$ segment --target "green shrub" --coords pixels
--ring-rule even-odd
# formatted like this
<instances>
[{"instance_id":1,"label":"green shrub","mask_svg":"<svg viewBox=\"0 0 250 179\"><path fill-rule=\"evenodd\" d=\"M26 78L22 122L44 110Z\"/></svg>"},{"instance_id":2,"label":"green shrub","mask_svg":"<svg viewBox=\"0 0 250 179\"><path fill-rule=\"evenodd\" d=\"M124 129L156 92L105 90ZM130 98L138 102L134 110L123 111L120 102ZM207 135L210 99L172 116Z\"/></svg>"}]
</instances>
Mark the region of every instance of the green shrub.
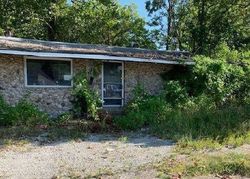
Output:
<instances>
[{"instance_id":1,"label":"green shrub","mask_svg":"<svg viewBox=\"0 0 250 179\"><path fill-rule=\"evenodd\" d=\"M9 118L11 107L6 103L1 95L0 96L0 126L7 126L12 124L12 122Z\"/></svg>"},{"instance_id":2,"label":"green shrub","mask_svg":"<svg viewBox=\"0 0 250 179\"><path fill-rule=\"evenodd\" d=\"M134 130L147 126L149 126L153 120L155 120L160 117L162 111L164 110L165 106L165 102L163 98L159 96L151 96L146 93L145 92L142 87L142 86L139 85L135 88L134 93L134 97L132 101L130 102L125 111L125 115L120 117L116 118L114 122L121 128L124 129Z\"/></svg>"},{"instance_id":3,"label":"green shrub","mask_svg":"<svg viewBox=\"0 0 250 179\"><path fill-rule=\"evenodd\" d=\"M165 86L165 95L166 101L174 106L175 106L179 104L183 104L187 102L188 98L188 94L186 90L186 88L182 87L182 86L179 81L168 81Z\"/></svg>"},{"instance_id":4,"label":"green shrub","mask_svg":"<svg viewBox=\"0 0 250 179\"><path fill-rule=\"evenodd\" d=\"M10 119L11 120L13 125L19 125L34 126L38 125L47 124L49 118L47 114L43 112L39 111L39 110L36 106L24 99L21 99L16 105L16 106L11 108L11 112Z\"/></svg>"},{"instance_id":5,"label":"green shrub","mask_svg":"<svg viewBox=\"0 0 250 179\"><path fill-rule=\"evenodd\" d=\"M90 88L89 82L88 81L86 77L86 72L84 71L80 71L74 78L74 85L72 93L73 97L73 102L72 100L73 106L73 110L74 114L78 117L81 117L87 115L85 114L90 115L90 117L96 120L98 119L98 110L100 106L101 102L101 101L97 92Z\"/></svg>"},{"instance_id":6,"label":"green shrub","mask_svg":"<svg viewBox=\"0 0 250 179\"><path fill-rule=\"evenodd\" d=\"M6 103L5 102L1 96L0 99L0 126L20 125L31 126L33 126L43 124L47 124L48 122L48 115L45 113L38 110L38 108L24 99L20 100L15 106L11 106Z\"/></svg>"},{"instance_id":7,"label":"green shrub","mask_svg":"<svg viewBox=\"0 0 250 179\"><path fill-rule=\"evenodd\" d=\"M184 65L175 66L169 71L162 75L163 78L166 82L165 91L166 95L166 100L170 103L176 105L176 103L182 105L184 102L188 101L187 98L191 98L198 97L205 94L207 96L213 99L213 101L219 105L235 100L241 103L243 102L249 101L250 93L250 51L245 52L241 52L234 50L229 49L228 47L223 44L217 48L217 52L209 57L205 56L196 56L192 59L195 61L195 65L192 67L182 66Z\"/></svg>"},{"instance_id":8,"label":"green shrub","mask_svg":"<svg viewBox=\"0 0 250 179\"><path fill-rule=\"evenodd\" d=\"M193 70L193 74L196 80L195 81L200 84L202 84L198 86L203 86L203 92L212 97L218 103L224 103L234 98L238 100L243 101L250 95L250 86L249 82L250 74L249 52L241 53L235 50L230 50L226 45L221 45L213 56L209 57L201 56L196 56L194 59L196 63Z\"/></svg>"}]
</instances>

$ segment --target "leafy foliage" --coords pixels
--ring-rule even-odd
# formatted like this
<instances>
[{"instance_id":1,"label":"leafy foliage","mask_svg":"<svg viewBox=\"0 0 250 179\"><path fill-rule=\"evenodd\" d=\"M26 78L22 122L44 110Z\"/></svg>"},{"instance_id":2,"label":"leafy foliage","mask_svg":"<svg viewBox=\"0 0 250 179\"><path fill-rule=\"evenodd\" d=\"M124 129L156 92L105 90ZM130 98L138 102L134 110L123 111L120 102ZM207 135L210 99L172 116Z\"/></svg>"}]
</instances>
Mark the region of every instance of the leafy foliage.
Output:
<instances>
[{"instance_id":1,"label":"leafy foliage","mask_svg":"<svg viewBox=\"0 0 250 179\"><path fill-rule=\"evenodd\" d=\"M21 125L28 126L34 126L48 123L48 115L45 113L38 110L38 108L24 99L20 100L15 106L11 106L4 102L3 98L1 96L0 101L0 126L5 126L12 125L23 126Z\"/></svg>"},{"instance_id":2,"label":"leafy foliage","mask_svg":"<svg viewBox=\"0 0 250 179\"><path fill-rule=\"evenodd\" d=\"M179 104L183 104L180 102L188 102L183 100L189 98L197 97L204 94L213 99L214 102L224 104L228 101L237 100L242 102L248 100L250 95L249 80L249 66L249 52L241 52L234 50L230 50L224 43L218 47L216 52L213 56L209 57L205 56L195 56L194 58L196 65L192 68L184 66L175 67L168 72L162 75L166 81L165 92L167 96L171 101L172 105L175 100ZM182 100L178 102L178 98L184 98Z\"/></svg>"},{"instance_id":3,"label":"leafy foliage","mask_svg":"<svg viewBox=\"0 0 250 179\"><path fill-rule=\"evenodd\" d=\"M181 104L185 103L188 99L188 95L186 89L182 86L181 85L178 81L170 81L166 83L165 88L165 97L168 102L173 105L180 104Z\"/></svg>"},{"instance_id":4,"label":"leafy foliage","mask_svg":"<svg viewBox=\"0 0 250 179\"><path fill-rule=\"evenodd\" d=\"M249 49L249 30L248 26L249 10L249 3L244 0L200 0L147 0L146 6L150 16L152 17L150 24L155 27L154 33L156 36L157 43L169 49L174 49L179 48L182 50L187 50L197 54L202 54L211 55L220 43L225 42L230 48L243 49Z\"/></svg>"},{"instance_id":5,"label":"leafy foliage","mask_svg":"<svg viewBox=\"0 0 250 179\"><path fill-rule=\"evenodd\" d=\"M108 3L104 3L94 0L92 1L85 1L87 2L78 1L74 2L72 6L70 7L68 12L66 21L68 22L66 28L64 26L65 31L60 38L67 41L74 41L88 43L113 45L124 46L129 46L129 47L133 44L139 47L155 48L155 46L148 37L148 31L144 27L146 22L138 15L134 6L122 6L118 3L114 1ZM70 34L66 37L65 34Z\"/></svg>"},{"instance_id":6,"label":"leafy foliage","mask_svg":"<svg viewBox=\"0 0 250 179\"><path fill-rule=\"evenodd\" d=\"M134 99L131 101L126 110L126 115L116 118L114 121L120 128L125 129L134 130L145 126L148 125L154 120L159 117L159 116L164 107L165 109L165 103L162 99L161 97L153 96L148 95L143 89L141 85L139 85L135 88L134 93Z\"/></svg>"},{"instance_id":7,"label":"leafy foliage","mask_svg":"<svg viewBox=\"0 0 250 179\"><path fill-rule=\"evenodd\" d=\"M13 123L11 122L13 121L9 120L10 110L10 106L6 103L1 95L0 96L0 126L12 125L11 124Z\"/></svg>"},{"instance_id":8,"label":"leafy foliage","mask_svg":"<svg viewBox=\"0 0 250 179\"><path fill-rule=\"evenodd\" d=\"M59 32L59 28L56 28L58 24L61 20L64 15L65 10L66 6L66 0L46 0L42 1L24 0L19 0L15 1L0 1L0 29L3 29L4 31L9 30L13 32L17 37L43 39L48 40L55 40Z\"/></svg>"},{"instance_id":9,"label":"leafy foliage","mask_svg":"<svg viewBox=\"0 0 250 179\"><path fill-rule=\"evenodd\" d=\"M202 56L196 56L196 65L191 69L182 70L188 75L179 75L180 71L170 71L162 76L166 81L165 89L162 95L158 96L141 95L146 93L141 89L141 93L136 92L133 102L129 104L125 116L117 119L117 123L121 128L136 129L143 127L149 127L153 133L163 137L179 141L182 139L189 139L184 141L181 145L192 148L203 145L204 143L215 146L223 144L240 145L249 140L250 122L250 109L249 96L250 92L249 83L249 67L247 53L240 53L237 51L231 51L223 44L213 58ZM200 143L193 142L193 140L201 140L205 140Z\"/></svg>"},{"instance_id":10,"label":"leafy foliage","mask_svg":"<svg viewBox=\"0 0 250 179\"><path fill-rule=\"evenodd\" d=\"M250 92L249 83L249 70L250 68L248 52L244 53L241 53L237 51L231 51L227 46L223 45L219 47L221 47L214 56L210 58L202 56L197 56L195 59L196 65L193 71L195 79L196 77L196 82L201 83L199 86L203 86L203 91L214 98L215 102L224 102L233 98L239 100L245 100L249 98Z\"/></svg>"},{"instance_id":11,"label":"leafy foliage","mask_svg":"<svg viewBox=\"0 0 250 179\"><path fill-rule=\"evenodd\" d=\"M132 46L140 47L155 48L155 45L148 36L148 30L145 29L146 22L138 15L134 6L121 6L116 0L102 1L98 0L84 1L77 0L69 3L65 0L47 0L43 1L23 0L16 1L0 1L0 35L9 30L13 32L15 36L25 38L31 38L47 40L56 40L70 42L76 42L92 44L101 44L123 46L131 47Z\"/></svg>"},{"instance_id":12,"label":"leafy foliage","mask_svg":"<svg viewBox=\"0 0 250 179\"><path fill-rule=\"evenodd\" d=\"M73 102L73 111L76 116L85 116L86 114L95 119L98 119L98 110L101 103L101 101L97 92L90 88L90 86L86 76L86 72L84 71L80 71L82 72L77 73L74 78L74 84L72 93L73 99L72 104Z\"/></svg>"}]
</instances>

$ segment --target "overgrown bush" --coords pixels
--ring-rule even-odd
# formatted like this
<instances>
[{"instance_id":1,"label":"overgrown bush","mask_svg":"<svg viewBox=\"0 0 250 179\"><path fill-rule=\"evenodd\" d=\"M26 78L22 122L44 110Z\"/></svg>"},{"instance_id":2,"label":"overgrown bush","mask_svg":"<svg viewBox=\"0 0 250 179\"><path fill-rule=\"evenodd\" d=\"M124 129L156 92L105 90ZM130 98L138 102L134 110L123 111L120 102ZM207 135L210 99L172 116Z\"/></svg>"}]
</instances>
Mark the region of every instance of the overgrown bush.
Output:
<instances>
[{"instance_id":1,"label":"overgrown bush","mask_svg":"<svg viewBox=\"0 0 250 179\"><path fill-rule=\"evenodd\" d=\"M153 120L157 119L161 113L164 109L165 105L164 99L158 96L151 96L146 93L145 92L142 87L142 86L139 85L135 88L134 93L134 98L130 103L124 112L127 113L123 116L119 117L115 119L115 122L120 128L125 129L134 130L143 127L148 126L152 121Z\"/></svg>"},{"instance_id":2,"label":"overgrown bush","mask_svg":"<svg viewBox=\"0 0 250 179\"><path fill-rule=\"evenodd\" d=\"M21 99L15 106L11 106L6 103L3 99L4 98L0 97L0 125L3 126L17 125L16 126L22 125L29 126L29 127L48 123L48 118L49 118L47 114L38 110L38 108L31 103L24 99Z\"/></svg>"},{"instance_id":3,"label":"overgrown bush","mask_svg":"<svg viewBox=\"0 0 250 179\"><path fill-rule=\"evenodd\" d=\"M174 105L181 105L187 102L189 98L194 98L204 94L213 100L218 105L225 104L231 101L237 101L241 103L243 102L249 101L250 93L250 51L244 52L239 52L235 50L231 50L223 44L217 48L217 52L213 55L209 57L203 56L197 56L193 58L196 64L192 67L184 66L183 65L175 66L171 70L161 76L166 80L166 86L165 90L166 94L166 100L170 103Z\"/></svg>"},{"instance_id":4,"label":"overgrown bush","mask_svg":"<svg viewBox=\"0 0 250 179\"><path fill-rule=\"evenodd\" d=\"M90 88L90 86L86 76L86 72L84 71L80 71L82 72L77 73L75 77L74 78L74 84L72 93L73 97L73 102L72 100L73 106L73 110L74 114L78 117L82 117L87 115L87 117L91 116L90 117L96 120L98 119L98 110L100 106L101 102L101 101L97 92Z\"/></svg>"},{"instance_id":5,"label":"overgrown bush","mask_svg":"<svg viewBox=\"0 0 250 179\"><path fill-rule=\"evenodd\" d=\"M193 68L182 66L174 67L174 70L168 72L162 76L166 81L164 92L158 96L151 96L146 94L142 89L137 87L133 101L128 105L124 116L116 119L117 125L124 129L131 129L135 130L145 126L149 126L153 133L159 136L176 140L188 139L187 141L197 140L216 141L215 144L228 144L239 145L249 140L250 126L250 102L249 98L250 94L250 74L250 69L248 52L244 53L240 53L236 51L231 51L226 47L222 45L216 54L211 57L199 56L195 57L196 64ZM176 70L176 68L185 68L181 70ZM184 74L180 75L180 71Z\"/></svg>"},{"instance_id":6,"label":"overgrown bush","mask_svg":"<svg viewBox=\"0 0 250 179\"><path fill-rule=\"evenodd\" d=\"M201 83L203 87L203 92L212 97L218 103L225 103L230 100L235 99L243 102L250 94L250 86L249 82L250 74L250 65L249 61L250 57L249 52L240 53L240 52L234 50L230 50L229 48L224 45L221 45L213 56L209 57L201 56L196 56L194 59L196 64L193 70L194 77L196 78L196 82Z\"/></svg>"},{"instance_id":7,"label":"overgrown bush","mask_svg":"<svg viewBox=\"0 0 250 179\"><path fill-rule=\"evenodd\" d=\"M182 86L179 81L168 81L170 82L166 82L165 87L165 95L166 101L170 103L170 104L174 106L178 104L183 104L187 102L188 98L188 94L185 87Z\"/></svg>"}]
</instances>

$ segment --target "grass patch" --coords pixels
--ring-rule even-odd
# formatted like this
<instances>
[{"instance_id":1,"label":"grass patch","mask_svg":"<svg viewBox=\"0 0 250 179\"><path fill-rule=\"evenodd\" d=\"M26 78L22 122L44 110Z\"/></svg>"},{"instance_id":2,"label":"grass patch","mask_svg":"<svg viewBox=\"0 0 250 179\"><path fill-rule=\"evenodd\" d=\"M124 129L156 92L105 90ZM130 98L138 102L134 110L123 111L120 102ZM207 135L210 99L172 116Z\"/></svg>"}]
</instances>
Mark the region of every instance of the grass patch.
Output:
<instances>
[{"instance_id":1,"label":"grass patch","mask_svg":"<svg viewBox=\"0 0 250 179\"><path fill-rule=\"evenodd\" d=\"M176 148L175 146L175 151L180 153L183 154L189 154L193 152L200 151L205 151L218 150L222 148L222 147L235 148L243 145L244 144L250 144L250 131L243 135L236 135L234 134L229 136L221 141L216 139L206 138L199 139L195 140L191 138L183 138L177 141Z\"/></svg>"},{"instance_id":2,"label":"grass patch","mask_svg":"<svg viewBox=\"0 0 250 179\"><path fill-rule=\"evenodd\" d=\"M230 147L231 148L240 146L244 144L250 144L250 105L240 106L233 106L227 106L227 108L219 108L209 109L201 108L197 110L191 109L186 110L174 109L168 109L163 117L151 125L152 133L163 138L170 139L176 141L177 143L176 151L183 153L189 153L193 151L204 150L215 150L219 149L224 146Z\"/></svg>"},{"instance_id":3,"label":"grass patch","mask_svg":"<svg viewBox=\"0 0 250 179\"><path fill-rule=\"evenodd\" d=\"M93 173L86 175L88 176L83 177L84 179L88 179L99 178L110 177L114 175L114 174L111 169L107 168L102 168L97 171Z\"/></svg>"},{"instance_id":4,"label":"grass patch","mask_svg":"<svg viewBox=\"0 0 250 179\"><path fill-rule=\"evenodd\" d=\"M0 131L0 147L9 147L14 146L19 147L24 146L29 143L32 143L37 142L42 145L51 143L58 142L65 140L71 140L84 139L86 136L87 131L79 129L80 128L61 128L51 127L46 129L42 129L23 127L13 127L9 128L1 128Z\"/></svg>"},{"instance_id":5,"label":"grass patch","mask_svg":"<svg viewBox=\"0 0 250 179\"><path fill-rule=\"evenodd\" d=\"M127 136L122 136L118 138L118 142L119 141L123 143L127 143L129 139Z\"/></svg>"},{"instance_id":6,"label":"grass patch","mask_svg":"<svg viewBox=\"0 0 250 179\"><path fill-rule=\"evenodd\" d=\"M243 155L230 153L232 154L217 156L201 155L203 156L190 156L183 159L178 159L178 157L174 157L166 160L162 162L155 166L159 174L159 178L167 178L173 176L177 174L185 177L189 176L193 176L216 175L237 175L249 177L250 175L250 155Z\"/></svg>"},{"instance_id":7,"label":"grass patch","mask_svg":"<svg viewBox=\"0 0 250 179\"><path fill-rule=\"evenodd\" d=\"M83 121L77 120L76 121L72 121L68 122L61 126L59 125L52 125L41 128L39 126L35 127L20 126L10 127L4 127L0 128L0 146L6 146L24 144L25 140L25 144L37 141L43 143L41 144L51 143L64 140L74 140L83 139L86 137L87 133L96 132L105 132L106 129L102 128L102 126L98 123L91 121L81 120Z\"/></svg>"},{"instance_id":8,"label":"grass patch","mask_svg":"<svg viewBox=\"0 0 250 179\"><path fill-rule=\"evenodd\" d=\"M207 139L194 140L187 138L183 138L178 141L175 148L175 151L182 154L190 154L190 153L202 150L206 151L213 150L217 150L221 148L222 148L222 146L218 141L211 139L207 138Z\"/></svg>"}]
</instances>

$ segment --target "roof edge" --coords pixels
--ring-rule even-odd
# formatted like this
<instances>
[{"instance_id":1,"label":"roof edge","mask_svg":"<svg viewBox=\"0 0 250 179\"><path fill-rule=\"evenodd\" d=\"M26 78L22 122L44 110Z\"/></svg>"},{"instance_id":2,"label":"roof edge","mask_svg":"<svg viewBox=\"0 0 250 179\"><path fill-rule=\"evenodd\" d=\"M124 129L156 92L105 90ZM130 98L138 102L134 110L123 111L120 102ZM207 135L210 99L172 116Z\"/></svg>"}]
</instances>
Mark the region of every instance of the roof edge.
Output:
<instances>
[{"instance_id":1,"label":"roof edge","mask_svg":"<svg viewBox=\"0 0 250 179\"><path fill-rule=\"evenodd\" d=\"M91 59L96 60L115 61L120 61L133 62L150 63L163 64L182 65L194 65L195 63L196 62L181 60L181 59L177 61L168 60L156 59L137 58L133 57L123 57L107 55L93 54L79 54L73 53L75 54L67 53L62 53L42 52L32 52L28 51L8 50L1 50L0 48L0 54L6 55L10 55L29 56L37 57L52 58L59 58L78 59Z\"/></svg>"},{"instance_id":2,"label":"roof edge","mask_svg":"<svg viewBox=\"0 0 250 179\"><path fill-rule=\"evenodd\" d=\"M153 52L170 53L185 53L189 54L191 53L187 51L169 50L163 50L151 49L141 48L127 47L117 46L113 46L102 44L88 44L84 43L68 42L54 41L44 40L32 39L26 38L10 37L0 36L0 40L11 40L17 42L24 42L35 43L48 44L70 46L79 46L92 45L98 47L111 48L124 49L137 50L142 52L146 51L149 52Z\"/></svg>"}]
</instances>

